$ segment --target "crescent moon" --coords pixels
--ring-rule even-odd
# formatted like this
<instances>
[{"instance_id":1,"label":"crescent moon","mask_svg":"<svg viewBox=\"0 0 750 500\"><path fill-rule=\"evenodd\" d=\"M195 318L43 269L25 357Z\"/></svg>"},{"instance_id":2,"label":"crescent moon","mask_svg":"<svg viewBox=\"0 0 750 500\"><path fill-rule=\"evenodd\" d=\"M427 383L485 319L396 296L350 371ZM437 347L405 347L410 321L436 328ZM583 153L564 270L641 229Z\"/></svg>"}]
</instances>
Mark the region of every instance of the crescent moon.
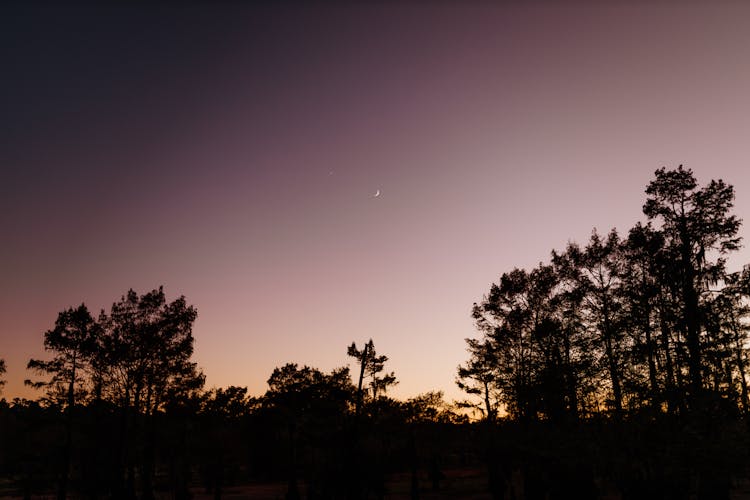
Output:
<instances>
[{"instance_id":1,"label":"crescent moon","mask_svg":"<svg viewBox=\"0 0 750 500\"><path fill-rule=\"evenodd\" d=\"M379 197L381 193L379 189L377 190L376 191L376 192L373 197Z\"/></svg>"}]
</instances>

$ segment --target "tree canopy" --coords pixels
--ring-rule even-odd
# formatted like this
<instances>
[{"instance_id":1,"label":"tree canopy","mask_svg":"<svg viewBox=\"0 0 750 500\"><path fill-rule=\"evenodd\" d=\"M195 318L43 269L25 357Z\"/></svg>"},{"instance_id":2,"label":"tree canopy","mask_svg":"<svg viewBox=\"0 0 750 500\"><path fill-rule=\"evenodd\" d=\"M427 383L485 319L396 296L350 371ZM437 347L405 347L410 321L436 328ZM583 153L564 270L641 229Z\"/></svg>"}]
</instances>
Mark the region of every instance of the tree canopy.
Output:
<instances>
[{"instance_id":1,"label":"tree canopy","mask_svg":"<svg viewBox=\"0 0 750 500\"><path fill-rule=\"evenodd\" d=\"M511 418L566 420L604 412L616 416L646 408L671 414L704 408L706 399L719 398L747 411L746 346L748 307L747 273L729 273L726 268L726 255L740 248L739 218L733 214L734 188L718 179L700 187L692 171L681 166L674 170L659 169L647 187L643 212L649 222L636 224L623 238L614 228L604 236L594 229L587 244L569 243L563 252L552 251L551 262L530 270L516 269L502 274L481 302L474 305L472 314L481 338L466 340L470 360L459 368L458 386L469 394L483 397L486 417L493 418L492 401L497 400Z\"/></svg>"}]
</instances>

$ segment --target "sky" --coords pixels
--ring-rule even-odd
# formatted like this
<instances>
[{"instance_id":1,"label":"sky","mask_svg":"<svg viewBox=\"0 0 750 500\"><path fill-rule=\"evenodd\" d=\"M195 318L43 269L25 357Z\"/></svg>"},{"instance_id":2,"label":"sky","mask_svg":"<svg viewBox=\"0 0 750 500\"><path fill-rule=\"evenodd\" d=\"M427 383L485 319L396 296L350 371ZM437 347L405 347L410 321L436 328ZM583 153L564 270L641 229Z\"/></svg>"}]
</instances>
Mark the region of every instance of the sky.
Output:
<instances>
[{"instance_id":1,"label":"sky","mask_svg":"<svg viewBox=\"0 0 750 500\"><path fill-rule=\"evenodd\" d=\"M390 394L403 399L430 390L443 390L448 400L463 398L455 383L456 367L467 359L464 339L477 335L469 312L504 271L535 266L571 241L585 243L593 228L625 232L643 217L644 190L657 168L691 167L701 184L720 177L736 188L735 215L750 218L750 29L750 6L737 2L573 2L563 7L551 2L435 2L302 5L242 4L22 6L0 7L0 173L0 355L7 363L5 398L37 396L23 385L28 359L44 357L43 336L63 309L84 303L94 312L108 308L130 288L142 294L163 285L169 300L182 295L197 308L194 358L207 376L207 387L247 386L252 395L262 395L273 368L292 361L328 370L351 363L345 348L372 338L401 383ZM750 261L750 252L745 248L730 258L731 271Z\"/></svg>"}]
</instances>

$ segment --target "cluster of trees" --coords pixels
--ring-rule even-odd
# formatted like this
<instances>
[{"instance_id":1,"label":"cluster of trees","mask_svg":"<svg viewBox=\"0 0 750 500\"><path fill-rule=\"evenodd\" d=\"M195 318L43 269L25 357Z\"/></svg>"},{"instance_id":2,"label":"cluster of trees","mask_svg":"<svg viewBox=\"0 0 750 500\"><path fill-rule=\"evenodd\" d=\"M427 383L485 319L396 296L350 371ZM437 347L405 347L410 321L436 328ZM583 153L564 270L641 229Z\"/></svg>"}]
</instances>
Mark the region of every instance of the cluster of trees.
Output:
<instances>
[{"instance_id":1,"label":"cluster of trees","mask_svg":"<svg viewBox=\"0 0 750 500\"><path fill-rule=\"evenodd\" d=\"M732 214L734 189L720 180L700 187L691 171L680 167L675 170L659 169L646 189L645 222L637 224L625 234L593 232L586 245L570 244L534 269L507 271L471 311L481 336L467 340L469 360L458 368L457 384L473 397L460 405L480 410L486 418L472 422L435 392L398 402L387 393L398 382L371 340L359 347L353 342L346 351L354 366L326 371L290 363L273 370L264 396L250 397L245 387L204 389L205 378L192 360L195 310L181 297L169 303L161 288L140 296L132 290L95 319L84 305L61 312L43 340L50 359L29 361L28 368L42 378L27 383L43 392L39 400L0 400L0 494L31 496L56 490L58 499L76 496L148 500L167 490L177 499L191 498L190 487L201 484L219 500L227 485L257 481L286 483L286 499L383 498L394 472L409 479L411 498L417 499L426 475L438 489L443 467L483 468L491 498L599 498L619 494L624 498L728 498L732 482L748 458L750 402L747 387L750 267L733 273L726 269L726 256L739 248L740 220ZM453 497L479 492L452 492ZM0 359L0 379L6 366Z\"/></svg>"},{"instance_id":2,"label":"cluster of trees","mask_svg":"<svg viewBox=\"0 0 750 500\"><path fill-rule=\"evenodd\" d=\"M732 274L726 270L726 254L738 249L740 221L733 213L734 188L718 179L700 188L691 170L680 167L675 170L658 169L646 190L647 199L642 209L649 223L638 223L623 237L614 229L605 236L594 231L586 245L570 243L564 251L553 251L551 261L531 270L517 269L504 273L480 303L474 303L473 316L482 337L467 340L470 359L458 369L458 386L483 399L477 405L490 420L505 412L511 419L530 420L572 421L598 414L620 418L629 413L646 411L679 415L695 409L715 408L725 412L748 412L747 362L748 300L750 293L750 267Z\"/></svg>"},{"instance_id":3,"label":"cluster of trees","mask_svg":"<svg viewBox=\"0 0 750 500\"><path fill-rule=\"evenodd\" d=\"M224 486L235 482L286 481L288 498L363 498L370 494L384 495L387 473L412 470L415 480L423 453L437 454L437 447L424 438L433 426L447 426L466 420L443 401L441 393L429 393L401 402L387 396L387 390L397 383L394 373L384 371L388 357L377 353L372 339L360 349L354 342L346 350L357 368L358 382L355 386L347 366L327 372L291 363L275 369L268 380L268 389L262 397L248 397L246 387L204 388L205 377L191 359L193 352L192 325L198 313L181 297L169 303L162 288L140 295L131 290L95 319L85 305L60 312L53 328L44 334L44 348L51 354L47 360L30 359L27 367L41 377L25 383L43 392L36 401L16 399L10 404L0 401L0 477L12 490L0 490L0 494L21 494L26 498L56 490L59 500L73 496L150 499L167 490L176 498L190 498L190 487L200 483L220 499Z\"/></svg>"},{"instance_id":4,"label":"cluster of trees","mask_svg":"<svg viewBox=\"0 0 750 500\"><path fill-rule=\"evenodd\" d=\"M167 303L163 288L139 296L132 289L112 306L109 313L102 311L96 320L84 304L60 312L53 328L44 334L44 348L53 355L47 360L31 359L26 367L44 378L34 381L26 379L26 384L44 391L39 403L43 407L60 414L62 427L57 476L57 498L66 498L75 445L75 434L80 431L81 422L93 419L112 417L114 428L107 431L106 441L112 451L106 462L110 464L110 475L120 483L110 487L126 496L136 490L136 475L142 480L142 489L149 491L154 472L155 416L172 402L189 397L203 387L204 377L191 358L193 351L192 326L197 313L194 307L187 305L184 296ZM81 415L81 408L87 408L86 416ZM93 468L90 473L102 472Z\"/></svg>"}]
</instances>

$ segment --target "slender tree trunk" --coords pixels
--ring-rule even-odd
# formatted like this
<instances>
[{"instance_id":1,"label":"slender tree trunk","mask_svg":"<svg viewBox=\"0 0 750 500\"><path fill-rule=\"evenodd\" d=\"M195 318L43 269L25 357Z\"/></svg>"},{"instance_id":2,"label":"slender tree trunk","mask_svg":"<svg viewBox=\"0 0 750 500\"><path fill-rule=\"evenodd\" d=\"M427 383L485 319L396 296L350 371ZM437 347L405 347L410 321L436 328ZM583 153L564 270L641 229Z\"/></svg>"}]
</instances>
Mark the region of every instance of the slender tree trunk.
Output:
<instances>
[{"instance_id":1,"label":"slender tree trunk","mask_svg":"<svg viewBox=\"0 0 750 500\"><path fill-rule=\"evenodd\" d=\"M359 441L360 422L363 402L363 384L370 344L368 341L364 347L360 361L360 372L358 380L358 384L355 407L355 414L349 451L350 459L347 465L349 471L347 475L348 487L347 497L350 499L358 499L361 495L361 471Z\"/></svg>"},{"instance_id":2,"label":"slender tree trunk","mask_svg":"<svg viewBox=\"0 0 750 500\"><path fill-rule=\"evenodd\" d=\"M676 410L675 403L675 379L673 363L671 354L669 325L668 325L665 307L663 301L660 305L660 330L662 347L664 351L665 359L665 371L666 369L665 380L666 398L669 412L673 414Z\"/></svg>"},{"instance_id":3,"label":"slender tree trunk","mask_svg":"<svg viewBox=\"0 0 750 500\"><path fill-rule=\"evenodd\" d=\"M607 302L605 298L604 303L602 332L604 339L605 349L612 386L615 410L617 416L620 417L622 413L622 393L618 367L616 357L612 343L613 339L613 330Z\"/></svg>"},{"instance_id":4,"label":"slender tree trunk","mask_svg":"<svg viewBox=\"0 0 750 500\"><path fill-rule=\"evenodd\" d=\"M745 373L745 364L743 358L743 350L736 326L735 327L735 359L739 374L739 378L741 386L741 401L743 410L746 414L750 411L748 399L748 386Z\"/></svg>"},{"instance_id":5,"label":"slender tree trunk","mask_svg":"<svg viewBox=\"0 0 750 500\"><path fill-rule=\"evenodd\" d=\"M686 383L680 362L686 362L688 356L685 351L684 331L677 329L676 332L676 340L673 341L675 348L675 373L676 387L680 393L678 396L676 393L677 402L680 412L685 412L687 408L686 405L689 401L689 395L685 395L689 388L689 381Z\"/></svg>"},{"instance_id":6,"label":"slender tree trunk","mask_svg":"<svg viewBox=\"0 0 750 500\"><path fill-rule=\"evenodd\" d=\"M130 416L132 421L131 432L131 440L130 448L133 449L133 441L140 440L140 412L141 386L137 383L134 394L134 403L131 409ZM128 450L127 459L126 499L130 500L136 498L135 471L135 456L137 453Z\"/></svg>"},{"instance_id":7,"label":"slender tree trunk","mask_svg":"<svg viewBox=\"0 0 750 500\"><path fill-rule=\"evenodd\" d=\"M489 422L494 422L494 411L491 404L490 395L489 383L486 381L484 381L484 399L486 411L486 417Z\"/></svg>"},{"instance_id":8,"label":"slender tree trunk","mask_svg":"<svg viewBox=\"0 0 750 500\"><path fill-rule=\"evenodd\" d=\"M565 369L564 367L565 379L565 389L568 395L569 414L574 422L578 421L577 383L574 371L571 366L570 355L571 348L569 334L566 330L564 334L564 347L565 351L564 356Z\"/></svg>"},{"instance_id":9,"label":"slender tree trunk","mask_svg":"<svg viewBox=\"0 0 750 500\"><path fill-rule=\"evenodd\" d=\"M154 496L153 489L153 481L155 461L155 445L156 435L154 425L154 417L152 409L152 389L150 385L147 390L146 402L144 410L144 431L145 439L141 471L142 475L142 493L141 491L142 500L153 500Z\"/></svg>"},{"instance_id":10,"label":"slender tree trunk","mask_svg":"<svg viewBox=\"0 0 750 500\"><path fill-rule=\"evenodd\" d=\"M656 396L658 393L657 371L655 361L653 340L651 334L651 328L647 318L651 315L647 314L644 326L646 342L647 361L649 373L649 381L651 396L651 401L654 406L656 406Z\"/></svg>"},{"instance_id":11,"label":"slender tree trunk","mask_svg":"<svg viewBox=\"0 0 750 500\"><path fill-rule=\"evenodd\" d=\"M362 354L362 358L360 362L360 371L358 383L357 397L356 408L356 417L358 421L361 413L361 409L363 400L363 383L369 348L369 343L366 343Z\"/></svg>"},{"instance_id":12,"label":"slender tree trunk","mask_svg":"<svg viewBox=\"0 0 750 500\"><path fill-rule=\"evenodd\" d=\"M410 424L410 469L411 473L410 490L410 496L411 500L419 500L418 464L418 459L416 447L416 442L414 424Z\"/></svg>"},{"instance_id":13,"label":"slender tree trunk","mask_svg":"<svg viewBox=\"0 0 750 500\"><path fill-rule=\"evenodd\" d=\"M651 319L652 309L647 297L642 297L641 304L644 334L646 342L646 350L649 380L650 398L652 406L657 407L658 382L657 381L657 370L655 356L654 341L652 337ZM642 284L644 290L649 286L644 277Z\"/></svg>"},{"instance_id":14,"label":"slender tree trunk","mask_svg":"<svg viewBox=\"0 0 750 500\"><path fill-rule=\"evenodd\" d=\"M611 340L608 335L605 339L605 350L608 361L608 366L612 385L614 405L616 414L619 417L622 413L622 393L618 369Z\"/></svg>"},{"instance_id":15,"label":"slender tree trunk","mask_svg":"<svg viewBox=\"0 0 750 500\"><path fill-rule=\"evenodd\" d=\"M130 390L126 388L120 412L120 431L117 444L118 448L118 453L117 457L119 461L117 475L117 492L115 496L120 499L124 499L127 495L127 485L126 480L127 460L129 436L128 428L129 420L129 412Z\"/></svg>"},{"instance_id":16,"label":"slender tree trunk","mask_svg":"<svg viewBox=\"0 0 750 500\"><path fill-rule=\"evenodd\" d=\"M732 372L732 363L728 361L728 362L724 363L724 368L726 379L728 386L728 390L732 397L736 402L736 396L734 393L734 378Z\"/></svg>"},{"instance_id":17,"label":"slender tree trunk","mask_svg":"<svg viewBox=\"0 0 750 500\"><path fill-rule=\"evenodd\" d=\"M658 408L659 404L658 397L659 391L657 375L658 371L657 368L655 342L652 336L652 330L651 319L653 311L652 304L649 296L645 294L641 296L641 301L644 333L646 341L646 347L647 361L649 373L649 384L651 396L651 403L654 408ZM648 271L643 270L641 283L643 291L647 290L651 287L647 276Z\"/></svg>"},{"instance_id":18,"label":"slender tree trunk","mask_svg":"<svg viewBox=\"0 0 750 500\"><path fill-rule=\"evenodd\" d=\"M681 255L683 271L682 296L684 308L684 317L686 329L686 342L688 350L689 387L690 387L689 397L693 406L695 405L695 399L702 389L702 377L701 368L702 356L700 342L700 322L698 306L698 296L694 281L696 272L692 264L691 252L688 239L686 235L686 230L681 230Z\"/></svg>"},{"instance_id":19,"label":"slender tree trunk","mask_svg":"<svg viewBox=\"0 0 750 500\"><path fill-rule=\"evenodd\" d=\"M67 400L66 416L65 433L65 437L60 477L57 495L58 500L66 500L72 449L72 423L75 400L76 359L74 354L71 377L69 382Z\"/></svg>"}]
</instances>

